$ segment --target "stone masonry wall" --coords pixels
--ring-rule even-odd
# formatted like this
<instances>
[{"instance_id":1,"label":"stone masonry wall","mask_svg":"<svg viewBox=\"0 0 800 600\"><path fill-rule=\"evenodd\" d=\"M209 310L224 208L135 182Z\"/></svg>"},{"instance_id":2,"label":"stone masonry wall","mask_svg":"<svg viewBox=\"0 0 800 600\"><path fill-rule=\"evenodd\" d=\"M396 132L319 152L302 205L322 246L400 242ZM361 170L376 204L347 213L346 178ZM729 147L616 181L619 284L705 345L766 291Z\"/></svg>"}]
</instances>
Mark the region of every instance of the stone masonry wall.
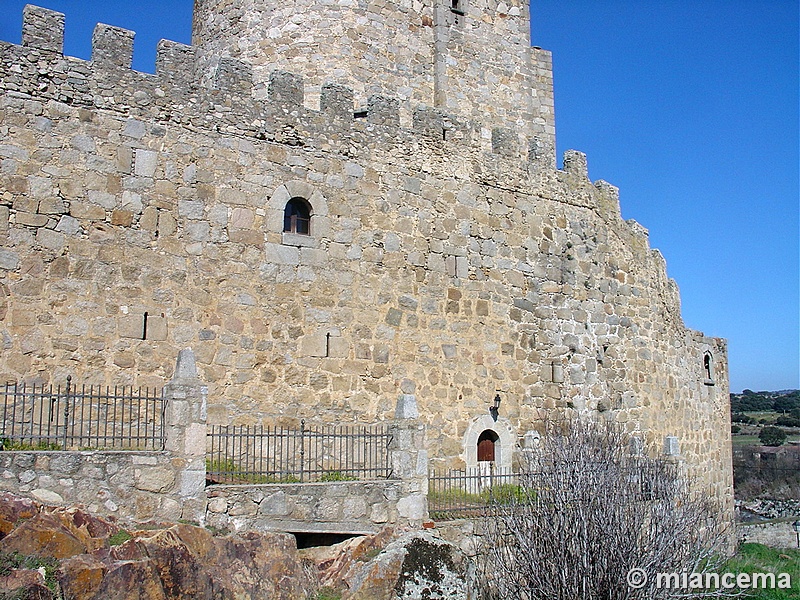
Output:
<instances>
[{"instance_id":1,"label":"stone masonry wall","mask_svg":"<svg viewBox=\"0 0 800 600\"><path fill-rule=\"evenodd\" d=\"M385 526L420 527L428 517L427 501L428 485L428 458L425 427L417 422L414 395L403 394L398 400L394 421L390 429L392 440L388 449L393 478L384 480L247 485L212 485L207 490L206 524L220 529L237 531L245 529L300 532L375 533Z\"/></svg>"},{"instance_id":2,"label":"stone masonry wall","mask_svg":"<svg viewBox=\"0 0 800 600\"><path fill-rule=\"evenodd\" d=\"M375 533L385 526L408 525L408 514L398 512L398 501L402 496L402 482L395 480L384 481L226 486L216 485L209 488L206 525L224 530L235 531L247 530L268 531L352 533ZM424 516L421 512L412 520L420 524Z\"/></svg>"},{"instance_id":3,"label":"stone masonry wall","mask_svg":"<svg viewBox=\"0 0 800 600\"><path fill-rule=\"evenodd\" d=\"M0 42L0 332L4 343L0 372L9 381L73 375L74 382L159 384L172 377L170 357L187 344L194 348L199 376L208 383L209 423L292 423L311 416L323 422L372 422L391 419L398 393L415 393L420 419L428 428L428 449L435 466L465 466L464 440L471 424L484 417L496 393L502 398L498 422L520 440L546 417L573 415L618 421L640 438L649 453L679 452L699 485L732 510L726 345L682 325L677 287L640 224L621 220L617 189L604 181L589 182L584 154L567 152L563 170L555 170L551 156L513 126L488 128L466 116L381 96L369 97L364 117L354 118L354 92L339 85L321 87L320 111L307 109L302 78L279 70L268 75L265 99L254 99L253 66L229 58L197 63L194 49L170 43L161 44L156 76L129 71L129 33L100 25L93 62L62 56L56 14L31 9L23 47ZM283 234L282 208L291 197L302 197L312 205L311 236Z\"/></svg>"},{"instance_id":4,"label":"stone masonry wall","mask_svg":"<svg viewBox=\"0 0 800 600\"><path fill-rule=\"evenodd\" d=\"M765 545L774 548L798 548L797 535L793 529L791 520L784 522L762 523L737 523L737 535L740 543L756 543Z\"/></svg>"},{"instance_id":5,"label":"stone masonry wall","mask_svg":"<svg viewBox=\"0 0 800 600\"><path fill-rule=\"evenodd\" d=\"M554 127L549 52L530 48L529 3L517 0L497 3L493 0L458 0L456 9L451 2L376 0L369 2L312 2L307 0L279 3L249 0L232 3L225 0L202 0L196 3L193 27L193 44L200 53L202 70L215 67L221 57L242 60L252 69L255 97L267 98L270 73L280 68L303 76L306 107L320 107L322 87L328 81L354 89L356 107L367 108L370 94L387 94L401 100L401 119L411 124L408 102L446 109L450 113L481 122L487 133L494 127L511 127L527 136L536 135L554 153Z\"/></svg>"},{"instance_id":6,"label":"stone masonry wall","mask_svg":"<svg viewBox=\"0 0 800 600\"><path fill-rule=\"evenodd\" d=\"M205 484L206 422L206 388L198 379L192 350L182 350L179 354L171 381L163 389L164 412L164 451L114 451L100 450L78 451L0 451L0 490L29 495L45 504L85 507L89 511L131 521L176 521L180 519L203 521L206 508Z\"/></svg>"},{"instance_id":7,"label":"stone masonry wall","mask_svg":"<svg viewBox=\"0 0 800 600\"><path fill-rule=\"evenodd\" d=\"M134 452L54 451L18 452L2 451L0 455L0 490L27 495L44 504L66 506L82 506L95 513L112 516L124 521L174 521L195 516L184 514L181 502L172 493L178 481L180 469L173 464L171 455L166 452Z\"/></svg>"},{"instance_id":8,"label":"stone masonry wall","mask_svg":"<svg viewBox=\"0 0 800 600\"><path fill-rule=\"evenodd\" d=\"M59 506L74 506L129 522L189 520L226 530L253 530L374 533L384 526L420 526L428 516L426 499L428 467L425 430L412 415L413 395L403 395L400 399L387 453L392 475L391 479L370 481L347 481L323 483L212 485L206 488L206 410L205 387L198 379L192 350L180 351L173 378L165 388L165 451L0 451L0 490L30 496L42 503ZM356 444L346 451L358 452Z\"/></svg>"}]
</instances>

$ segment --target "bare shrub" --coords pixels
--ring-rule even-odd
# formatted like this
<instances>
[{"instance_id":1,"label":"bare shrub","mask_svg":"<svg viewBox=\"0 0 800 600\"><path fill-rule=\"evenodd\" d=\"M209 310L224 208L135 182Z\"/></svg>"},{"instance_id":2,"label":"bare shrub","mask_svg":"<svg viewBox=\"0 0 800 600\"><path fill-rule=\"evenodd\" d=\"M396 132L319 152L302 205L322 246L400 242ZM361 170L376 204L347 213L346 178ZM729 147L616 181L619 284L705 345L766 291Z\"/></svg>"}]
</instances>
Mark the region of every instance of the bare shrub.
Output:
<instances>
[{"instance_id":1,"label":"bare shrub","mask_svg":"<svg viewBox=\"0 0 800 600\"><path fill-rule=\"evenodd\" d=\"M596 600L676 598L699 590L658 589L657 573L689 573L714 572L728 548L728 524L712 501L690 490L676 463L636 455L627 436L616 426L575 421L561 426L549 425L540 448L526 452L517 494L492 504L484 519L485 533L478 559L485 584L484 599L564 600ZM633 568L641 569L648 583L638 588L629 586L627 576ZM715 592L691 594L693 598L725 595Z\"/></svg>"}]
</instances>

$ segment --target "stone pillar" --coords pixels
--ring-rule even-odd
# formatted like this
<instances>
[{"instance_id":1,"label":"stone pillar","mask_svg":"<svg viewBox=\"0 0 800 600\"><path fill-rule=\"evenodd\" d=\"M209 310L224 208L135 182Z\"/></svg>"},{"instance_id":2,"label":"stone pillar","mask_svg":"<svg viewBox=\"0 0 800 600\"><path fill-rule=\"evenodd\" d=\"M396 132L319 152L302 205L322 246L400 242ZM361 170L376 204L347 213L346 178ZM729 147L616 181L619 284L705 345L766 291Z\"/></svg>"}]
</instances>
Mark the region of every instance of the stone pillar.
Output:
<instances>
[{"instance_id":1,"label":"stone pillar","mask_svg":"<svg viewBox=\"0 0 800 600\"><path fill-rule=\"evenodd\" d=\"M185 349L179 353L173 378L164 389L164 395L166 406L166 450L173 455L173 463L179 470L177 497L182 506L182 518L203 524L205 516L206 445L207 399L208 387L198 378L194 354L191 349Z\"/></svg>"},{"instance_id":2,"label":"stone pillar","mask_svg":"<svg viewBox=\"0 0 800 600\"><path fill-rule=\"evenodd\" d=\"M426 427L418 421L418 412L413 382L405 380L402 385L403 393L399 396L396 409L395 420L391 427L393 436L390 451L390 455L394 478L402 480L401 495L397 503L398 512L401 518L406 520L410 525L418 527L428 519L427 493L428 489L428 456L426 448Z\"/></svg>"}]
</instances>

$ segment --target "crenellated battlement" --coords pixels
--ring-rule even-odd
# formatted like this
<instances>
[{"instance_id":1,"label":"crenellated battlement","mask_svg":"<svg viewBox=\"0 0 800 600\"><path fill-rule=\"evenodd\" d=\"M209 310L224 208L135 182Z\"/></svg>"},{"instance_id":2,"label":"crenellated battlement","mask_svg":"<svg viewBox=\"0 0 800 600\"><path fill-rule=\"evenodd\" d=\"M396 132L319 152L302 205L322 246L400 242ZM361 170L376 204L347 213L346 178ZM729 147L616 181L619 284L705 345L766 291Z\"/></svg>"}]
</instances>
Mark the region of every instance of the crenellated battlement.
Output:
<instances>
[{"instance_id":1,"label":"crenellated battlement","mask_svg":"<svg viewBox=\"0 0 800 600\"><path fill-rule=\"evenodd\" d=\"M562 171L556 171L552 145L540 136L526 138L515 126L491 127L444 110L375 93L361 100L353 88L332 81L321 85L318 108L309 108L303 76L278 69L270 71L265 99L254 98L255 78L252 64L230 57L200 57L196 47L162 39L158 44L155 75L131 69L134 31L98 23L92 37L92 58L88 61L63 55L65 14L28 4L24 9L22 45L0 42L0 89L34 98L109 111L130 117L154 119L207 133L246 137L303 147L349 147L351 153L392 155L393 149L406 146L423 171L429 163L453 162L453 175L467 177L462 167L469 166L473 178L503 188L514 187L536 193L545 185L561 185L560 201L597 210L633 248L645 255L649 253L646 230L634 223L621 220L618 189L602 180L590 183L586 155L572 150L565 152ZM502 182L495 177L502 172Z\"/></svg>"},{"instance_id":2,"label":"crenellated battlement","mask_svg":"<svg viewBox=\"0 0 800 600\"><path fill-rule=\"evenodd\" d=\"M334 128L344 133L361 123L384 128L399 128L435 140L440 140L519 161L524 169L550 169L555 167L554 144L543 136L528 137L514 124L490 126L446 110L380 94L358 97L353 88L334 82L322 83L320 94L308 96L304 77L277 68L269 73L265 100L252 97L256 84L253 65L234 58L222 56L200 58L198 48L164 40L158 44L155 75L131 70L134 32L104 24L97 24L92 39L91 61L63 56L64 14L28 4L23 13L23 37L21 46L0 42L0 84L6 90L70 104L168 120L179 119L185 125L265 139L275 139L270 124L294 119L297 128L325 121L325 136ZM384 144L388 136L380 134L378 142ZM308 107L318 97L319 107ZM312 127L302 133L313 135Z\"/></svg>"}]
</instances>

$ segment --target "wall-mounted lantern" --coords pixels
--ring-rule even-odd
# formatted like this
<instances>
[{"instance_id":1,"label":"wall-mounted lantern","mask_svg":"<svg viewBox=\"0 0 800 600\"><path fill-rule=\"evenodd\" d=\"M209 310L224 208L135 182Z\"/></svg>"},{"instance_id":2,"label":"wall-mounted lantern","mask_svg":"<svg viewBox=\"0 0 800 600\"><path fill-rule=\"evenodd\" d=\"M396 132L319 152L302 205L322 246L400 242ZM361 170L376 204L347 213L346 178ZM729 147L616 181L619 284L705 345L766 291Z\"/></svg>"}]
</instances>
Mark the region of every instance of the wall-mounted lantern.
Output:
<instances>
[{"instance_id":1,"label":"wall-mounted lantern","mask_svg":"<svg viewBox=\"0 0 800 600\"><path fill-rule=\"evenodd\" d=\"M489 406L489 411L493 419L497 421L498 417L499 407L500 407L501 399L499 393L496 393L493 401L493 405Z\"/></svg>"}]
</instances>

